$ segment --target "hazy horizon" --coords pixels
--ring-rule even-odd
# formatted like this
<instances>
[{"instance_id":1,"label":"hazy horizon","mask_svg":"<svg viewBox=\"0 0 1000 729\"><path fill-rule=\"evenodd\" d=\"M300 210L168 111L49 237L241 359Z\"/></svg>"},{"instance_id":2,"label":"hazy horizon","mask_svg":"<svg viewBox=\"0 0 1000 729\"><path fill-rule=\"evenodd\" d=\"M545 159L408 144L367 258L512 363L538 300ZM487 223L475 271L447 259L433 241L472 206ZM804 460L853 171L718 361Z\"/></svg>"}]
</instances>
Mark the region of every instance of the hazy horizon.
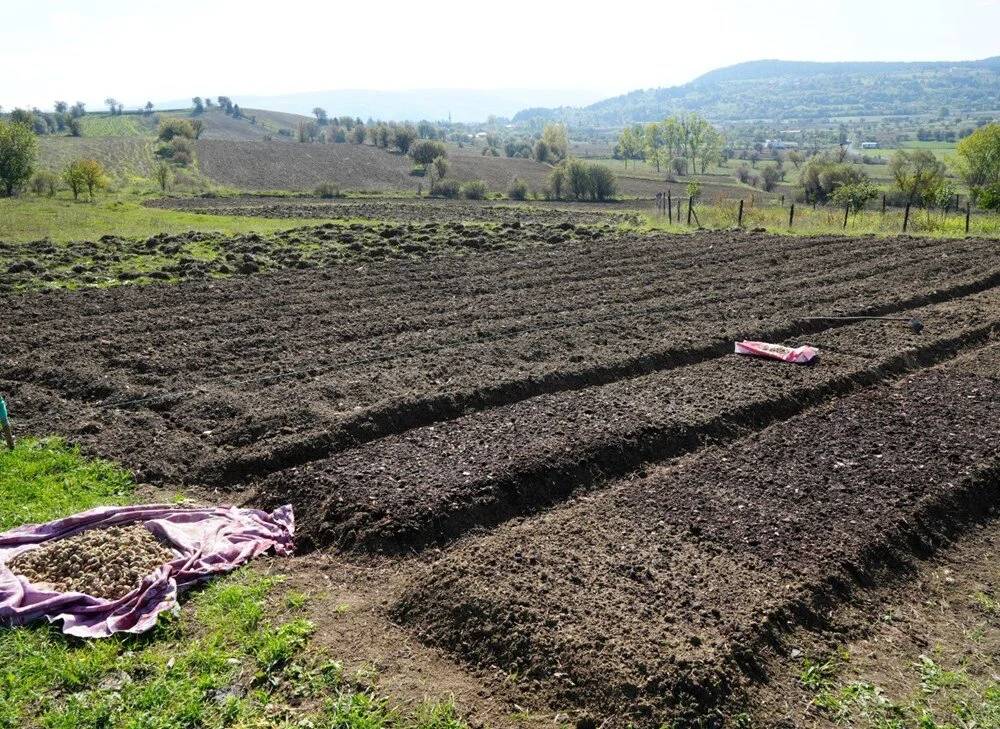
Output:
<instances>
[{"instance_id":1,"label":"hazy horizon","mask_svg":"<svg viewBox=\"0 0 1000 729\"><path fill-rule=\"evenodd\" d=\"M8 20L0 29L0 67L21 71L6 74L0 93L2 107L51 107L54 100L83 101L94 111L111 95L131 109L145 103L224 94L236 99L359 91L409 92L426 90L537 91L602 98L634 90L683 83L715 68L765 58L804 61L969 61L1000 54L995 28L1000 26L1000 0L936 0L917 7L899 0L876 4L852 0L826 5L822 13L804 12L800 3L778 0L762 11L739 3L707 0L696 7L670 7L658 2L633 2L625 19L608 12L573 12L561 6L512 0L499 8L480 8L449 0L430 6L386 4L379 10L304 1L280 16L228 0L202 5L197 13L160 13L124 0L99 0L89 3L41 1L4 10Z\"/></svg>"}]
</instances>

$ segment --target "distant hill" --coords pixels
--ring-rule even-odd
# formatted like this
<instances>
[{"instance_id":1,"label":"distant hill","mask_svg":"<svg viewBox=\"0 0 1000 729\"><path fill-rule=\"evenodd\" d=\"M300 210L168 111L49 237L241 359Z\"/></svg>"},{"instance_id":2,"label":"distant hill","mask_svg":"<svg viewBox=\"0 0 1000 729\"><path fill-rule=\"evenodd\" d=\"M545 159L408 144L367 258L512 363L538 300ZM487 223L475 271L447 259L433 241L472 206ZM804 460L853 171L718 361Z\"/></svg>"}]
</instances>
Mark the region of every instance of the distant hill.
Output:
<instances>
[{"instance_id":1,"label":"distant hill","mask_svg":"<svg viewBox=\"0 0 1000 729\"><path fill-rule=\"evenodd\" d=\"M249 107L307 115L317 106L325 109L332 116L346 116L398 121L427 119L435 122L450 119L456 122L485 122L490 115L509 117L524 107L539 105L580 105L592 103L603 97L599 91L520 89L425 89L397 91L355 89L351 90L334 90L278 95L236 95L232 98L245 109ZM189 101L173 101L157 105L162 107L186 106Z\"/></svg>"},{"instance_id":2,"label":"distant hill","mask_svg":"<svg viewBox=\"0 0 1000 729\"><path fill-rule=\"evenodd\" d=\"M516 113L514 122L531 123L554 120L581 126L612 126L657 120L676 112L696 111L716 121L775 120L804 120L861 116L908 116L939 112L942 107L965 112L990 112L1000 110L1000 56L976 61L899 63L867 62L824 63L765 60L743 63L711 71L688 83L673 87L639 90L581 107L529 108Z\"/></svg>"}]
</instances>

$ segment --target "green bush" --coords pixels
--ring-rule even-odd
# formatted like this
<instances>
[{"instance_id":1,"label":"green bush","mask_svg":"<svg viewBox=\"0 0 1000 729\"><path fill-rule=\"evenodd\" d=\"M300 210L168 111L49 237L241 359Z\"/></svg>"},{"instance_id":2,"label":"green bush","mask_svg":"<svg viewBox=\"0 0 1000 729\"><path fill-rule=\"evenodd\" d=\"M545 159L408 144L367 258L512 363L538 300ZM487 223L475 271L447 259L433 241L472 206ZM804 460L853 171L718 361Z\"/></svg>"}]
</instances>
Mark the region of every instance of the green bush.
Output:
<instances>
[{"instance_id":1,"label":"green bush","mask_svg":"<svg viewBox=\"0 0 1000 729\"><path fill-rule=\"evenodd\" d=\"M189 139L193 139L197 136L195 130L191 123L187 120L173 118L160 121L158 137L161 141L169 142L178 137Z\"/></svg>"},{"instance_id":2,"label":"green bush","mask_svg":"<svg viewBox=\"0 0 1000 729\"><path fill-rule=\"evenodd\" d=\"M515 178L511 186L508 191L508 197L512 200L522 201L528 199L528 188L526 183L520 180Z\"/></svg>"},{"instance_id":3,"label":"green bush","mask_svg":"<svg viewBox=\"0 0 1000 729\"><path fill-rule=\"evenodd\" d=\"M31 187L33 192L38 195L46 194L50 197L53 197L59 189L60 181L60 177L56 174L48 170L41 170L33 176L31 183Z\"/></svg>"},{"instance_id":4,"label":"green bush","mask_svg":"<svg viewBox=\"0 0 1000 729\"><path fill-rule=\"evenodd\" d=\"M589 173L591 180L591 193L594 199L600 201L604 201L614 197L617 191L616 179L614 173L607 165L597 163L593 163L589 165Z\"/></svg>"},{"instance_id":5,"label":"green bush","mask_svg":"<svg viewBox=\"0 0 1000 729\"><path fill-rule=\"evenodd\" d=\"M486 198L488 194L488 188L485 182L480 180L475 180L464 183L461 187L461 194L465 199L474 200L482 200Z\"/></svg>"},{"instance_id":6,"label":"green bush","mask_svg":"<svg viewBox=\"0 0 1000 729\"><path fill-rule=\"evenodd\" d=\"M339 187L332 183L324 182L317 186L314 190L314 195L320 198L327 199L340 198L344 196Z\"/></svg>"},{"instance_id":7,"label":"green bush","mask_svg":"<svg viewBox=\"0 0 1000 729\"><path fill-rule=\"evenodd\" d=\"M453 179L447 178L436 181L431 189L431 194L435 196L450 198L458 198L461 192L461 186L459 182Z\"/></svg>"}]
</instances>

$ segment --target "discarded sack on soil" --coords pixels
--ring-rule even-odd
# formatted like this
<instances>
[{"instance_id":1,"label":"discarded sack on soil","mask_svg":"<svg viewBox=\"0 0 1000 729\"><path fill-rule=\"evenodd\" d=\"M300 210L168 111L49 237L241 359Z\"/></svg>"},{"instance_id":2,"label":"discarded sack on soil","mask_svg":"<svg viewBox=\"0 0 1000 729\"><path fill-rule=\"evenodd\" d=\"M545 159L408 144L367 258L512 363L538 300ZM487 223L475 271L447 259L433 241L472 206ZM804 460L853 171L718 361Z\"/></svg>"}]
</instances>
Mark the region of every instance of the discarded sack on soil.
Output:
<instances>
[{"instance_id":1,"label":"discarded sack on soil","mask_svg":"<svg viewBox=\"0 0 1000 729\"><path fill-rule=\"evenodd\" d=\"M810 346L802 346L794 348L764 342L743 341L735 343L735 354L763 357L796 364L805 364L810 362L818 356L818 350Z\"/></svg>"},{"instance_id":2,"label":"discarded sack on soil","mask_svg":"<svg viewBox=\"0 0 1000 729\"><path fill-rule=\"evenodd\" d=\"M0 624L18 625L45 618L52 622L61 621L63 632L80 637L105 637L117 632L141 633L153 627L160 612L177 608L177 591L218 573L226 572L271 549L280 555L290 555L293 549L294 518L291 506L282 506L271 513L234 507L182 508L163 504L119 507L101 507L43 524L22 526L0 534Z\"/></svg>"}]
</instances>

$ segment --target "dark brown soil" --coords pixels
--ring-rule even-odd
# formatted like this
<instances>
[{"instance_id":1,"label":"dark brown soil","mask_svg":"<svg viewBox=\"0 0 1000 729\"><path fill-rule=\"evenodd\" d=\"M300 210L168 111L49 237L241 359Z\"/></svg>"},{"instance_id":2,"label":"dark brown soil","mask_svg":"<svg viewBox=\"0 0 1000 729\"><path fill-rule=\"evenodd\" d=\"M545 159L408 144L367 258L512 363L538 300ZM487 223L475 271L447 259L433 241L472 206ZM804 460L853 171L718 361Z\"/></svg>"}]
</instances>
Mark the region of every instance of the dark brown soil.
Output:
<instances>
[{"instance_id":1,"label":"dark brown soil","mask_svg":"<svg viewBox=\"0 0 1000 729\"><path fill-rule=\"evenodd\" d=\"M523 678L524 686L559 707L583 710L613 725L653 725L672 720L722 723L711 711L756 671L758 651L788 628L816 613L872 567L908 554L963 517L980 512L1000 498L1000 425L995 417L1000 381L955 368L924 371L892 386L866 390L777 425L728 447L714 448L580 498L544 514L495 529L488 535L456 546L411 582L396 604L395 615L426 639L477 665L496 665ZM981 351L998 363L1000 347Z\"/></svg>"},{"instance_id":2,"label":"dark brown soil","mask_svg":"<svg viewBox=\"0 0 1000 729\"><path fill-rule=\"evenodd\" d=\"M908 312L928 325L919 336L904 324L868 321L822 332L806 339L823 352L818 365L802 367L732 355L604 385L538 397L393 435L302 466L277 472L259 483L253 500L272 506L291 501L299 514L300 546L334 543L340 547L406 551L561 501L572 491L636 469L645 461L657 461L694 450L710 441L735 438L829 398L950 355L1000 332L1000 289Z\"/></svg>"},{"instance_id":3,"label":"dark brown soil","mask_svg":"<svg viewBox=\"0 0 1000 729\"><path fill-rule=\"evenodd\" d=\"M150 480L228 485L414 427L529 398L637 376L727 355L738 338L782 339L824 330L830 323L801 321L801 315L828 311L891 312L986 289L1000 281L989 241L887 240L878 248L847 238L802 239L719 233L604 243L571 244L519 252L297 272L171 287L139 287L9 297L2 303L9 325L0 335L0 384L13 395L14 412L29 430L65 432L102 455L119 459Z\"/></svg>"}]
</instances>

